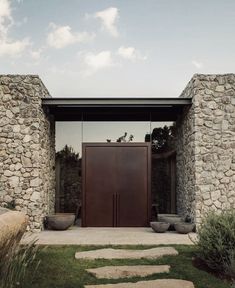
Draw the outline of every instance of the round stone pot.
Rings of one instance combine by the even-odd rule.
[[[167,231],[170,225],[170,223],[162,222],[150,222],[150,225],[155,232],[159,233],[163,233]]]
[[[75,214],[71,213],[57,213],[55,214],[46,216],[46,220],[48,229],[57,230],[66,230],[71,226],[74,224],[75,218]]]
[[[195,226],[195,224],[189,223],[184,223],[180,222],[182,223],[175,223],[174,226],[175,229],[178,233],[183,234],[187,234],[193,231],[193,230]]]
[[[163,222],[170,223],[170,226],[168,230],[170,231],[174,231],[175,230],[174,225],[175,223],[182,222],[182,220],[180,216],[173,214],[164,214],[162,215],[158,215],[158,221]]]

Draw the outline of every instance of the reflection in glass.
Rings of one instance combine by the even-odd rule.
[[[166,122],[162,123],[158,122],[151,122],[151,135],[149,135],[152,145],[152,198],[153,204],[157,209],[157,213],[166,214],[175,213],[176,211],[175,179],[176,167],[176,155],[175,151],[176,139],[176,130],[175,123],[171,122]]]
[[[103,142],[103,143],[128,142],[151,142],[152,146],[152,199],[153,207],[157,207],[157,213],[176,213],[176,207],[175,182],[176,158],[175,148],[176,138],[176,133],[175,124],[171,122],[130,121],[81,121],[73,122],[56,122],[56,212],[74,212],[79,219],[81,212],[81,187],[82,177],[81,173],[82,143]],[[152,216],[156,217],[156,213]]]
[[[76,213],[76,217],[80,217],[81,197],[81,184],[82,180],[81,176],[81,154],[82,132],[82,122],[57,122],[56,125],[56,212],[65,213]]]
[[[150,122],[134,122],[130,121],[126,122],[121,122],[117,121],[117,122],[112,121],[108,122],[95,122],[92,121],[88,122],[83,122],[83,142],[141,142],[145,142],[145,135],[150,133]]]
[[[61,121],[60,122],[56,122],[56,152],[58,152],[62,150],[66,145],[73,148],[74,152],[79,154],[81,157],[82,148],[81,150],[82,136],[82,122],[80,121],[71,121],[67,122]]]

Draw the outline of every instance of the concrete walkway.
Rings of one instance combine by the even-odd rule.
[[[28,234],[23,238],[22,243],[26,243],[35,238],[39,239],[38,240],[37,244],[42,245],[159,245],[163,244],[165,245],[180,244],[191,245],[193,244],[188,235],[180,234],[174,232],[158,233],[154,233],[151,228],[106,228],[89,228],[73,227],[68,230],[64,231],[43,231],[38,233]],[[189,235],[195,240],[196,235],[194,232]]]

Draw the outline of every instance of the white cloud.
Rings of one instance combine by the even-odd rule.
[[[31,58],[35,60],[39,60],[41,57],[41,51],[37,50],[33,50],[35,51],[30,51]]]
[[[10,26],[11,25],[13,20],[12,21],[11,12],[10,1],[8,0],[0,0],[0,39],[4,37],[6,37],[6,35]]]
[[[12,57],[16,57],[20,56],[20,55],[30,44],[29,39],[26,38],[20,41],[12,41],[8,42],[4,40],[2,42],[0,39],[0,56],[2,56],[7,55]]]
[[[2,16],[3,17],[10,17],[11,15],[11,11],[10,2],[7,0],[1,0],[0,3],[0,20]]]
[[[11,6],[10,5],[10,1],[8,0],[0,0],[0,57],[6,55],[13,57],[18,57],[30,44],[29,39],[25,38],[21,40],[14,40],[10,39],[9,34],[9,30],[10,28],[14,23],[12,16]]]
[[[193,60],[192,63],[197,69],[200,69],[204,66],[203,63],[195,60]]]
[[[52,47],[58,49],[60,49],[73,44],[76,43],[83,43],[87,42],[91,40],[95,37],[95,34],[90,34],[86,32],[76,33],[78,32],[73,32],[70,26],[58,26],[54,23],[50,23],[49,27],[53,30],[48,34],[47,39],[47,44]]]
[[[115,7],[111,7],[101,11],[95,13],[95,18],[97,18],[101,20],[102,22],[103,29],[105,29],[114,37],[118,37],[119,35],[116,25],[116,23],[119,17],[119,10]]]
[[[38,61],[40,60],[42,55],[43,49],[44,48],[42,48],[35,50],[31,50],[30,53],[31,58]]]
[[[102,51],[96,54],[91,52],[87,53],[84,54],[83,57],[84,64],[86,65],[86,69],[84,75],[87,76],[88,76],[98,71],[115,65],[113,59],[112,60],[112,55],[110,51],[106,50],[107,51]]]
[[[117,54],[120,56],[125,59],[133,61],[140,60],[146,60],[147,58],[147,56],[142,56],[140,52],[137,49],[133,47],[126,47],[122,46],[118,49]]]

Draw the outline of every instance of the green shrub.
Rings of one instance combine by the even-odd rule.
[[[228,275],[233,278],[235,273],[235,214],[235,210],[229,210],[221,213],[222,214],[217,214],[214,212],[210,212],[203,220],[201,225],[198,230],[198,238],[197,243],[199,250],[199,257],[212,269],[223,273]]]
[[[30,265],[35,265],[35,272],[39,264],[35,259],[37,251],[37,247],[35,245],[35,240],[30,243],[26,245],[20,245],[17,239],[13,241],[8,241],[0,251],[0,288],[5,288],[24,287],[24,277],[27,270]]]

